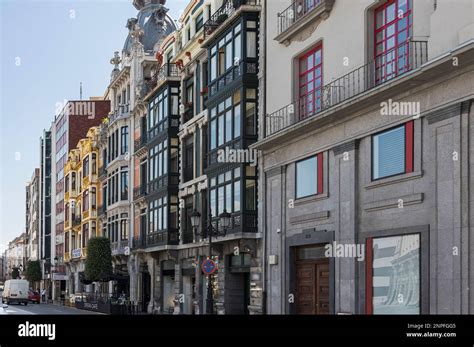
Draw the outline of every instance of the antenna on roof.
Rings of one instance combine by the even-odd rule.
[[[82,100],[82,82],[80,82],[80,100]]]

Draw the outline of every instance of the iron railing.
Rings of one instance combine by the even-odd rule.
[[[134,200],[138,200],[138,199],[147,195],[147,185],[145,182],[138,187],[134,188]]]
[[[278,35],[286,31],[307,14],[311,12],[317,8],[325,0],[296,0],[287,8],[282,12],[278,14]]]
[[[261,4],[261,0],[226,0],[223,4],[209,19],[204,25],[204,40],[210,36],[229,18],[243,5],[247,5],[256,6]]]
[[[179,77],[180,73],[180,71],[178,67],[175,63],[167,63],[163,65],[158,69],[158,70],[152,77],[148,84],[148,88],[147,92],[150,92],[152,90],[159,84],[167,78],[174,77]]]
[[[265,123],[265,136],[269,136],[332,107],[404,74],[424,64],[428,59],[427,41],[408,41],[377,57],[372,61],[342,76],[322,87],[315,89],[298,100],[266,116]]]
[[[140,150],[146,146],[148,139],[147,134],[146,132],[142,134],[140,138],[136,139],[134,142],[134,149],[135,153],[139,152]]]

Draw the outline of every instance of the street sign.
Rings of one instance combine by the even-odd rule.
[[[206,259],[202,264],[201,268],[204,274],[207,275],[212,275],[217,269],[217,267],[215,263],[212,259]]]

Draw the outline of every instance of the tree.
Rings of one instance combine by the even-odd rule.
[[[19,279],[20,277],[19,269],[16,267],[15,266],[12,270],[12,271],[11,275],[12,279]]]
[[[41,266],[39,261],[28,261],[25,274],[27,280],[31,283],[33,283],[41,281],[42,277]]]
[[[85,263],[85,274],[86,280],[94,282],[103,281],[107,279],[112,273],[112,257],[110,243],[110,239],[103,237],[99,237],[95,238],[91,238],[88,243],[87,253],[87,257]]]

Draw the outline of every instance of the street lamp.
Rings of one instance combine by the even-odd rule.
[[[219,225],[222,226],[222,231],[212,225],[212,215],[209,219],[209,222],[207,226],[204,226],[199,234],[202,237],[208,237],[209,241],[209,259],[212,259],[212,237],[225,236],[227,230],[230,226],[231,222],[231,215],[225,209],[224,212],[219,215]],[[207,305],[206,314],[213,314],[213,295],[210,274],[209,279],[207,291]],[[197,228],[199,227],[201,219],[201,214],[195,209],[191,214],[190,218],[191,220],[191,225],[193,228],[195,233],[197,234]]]

